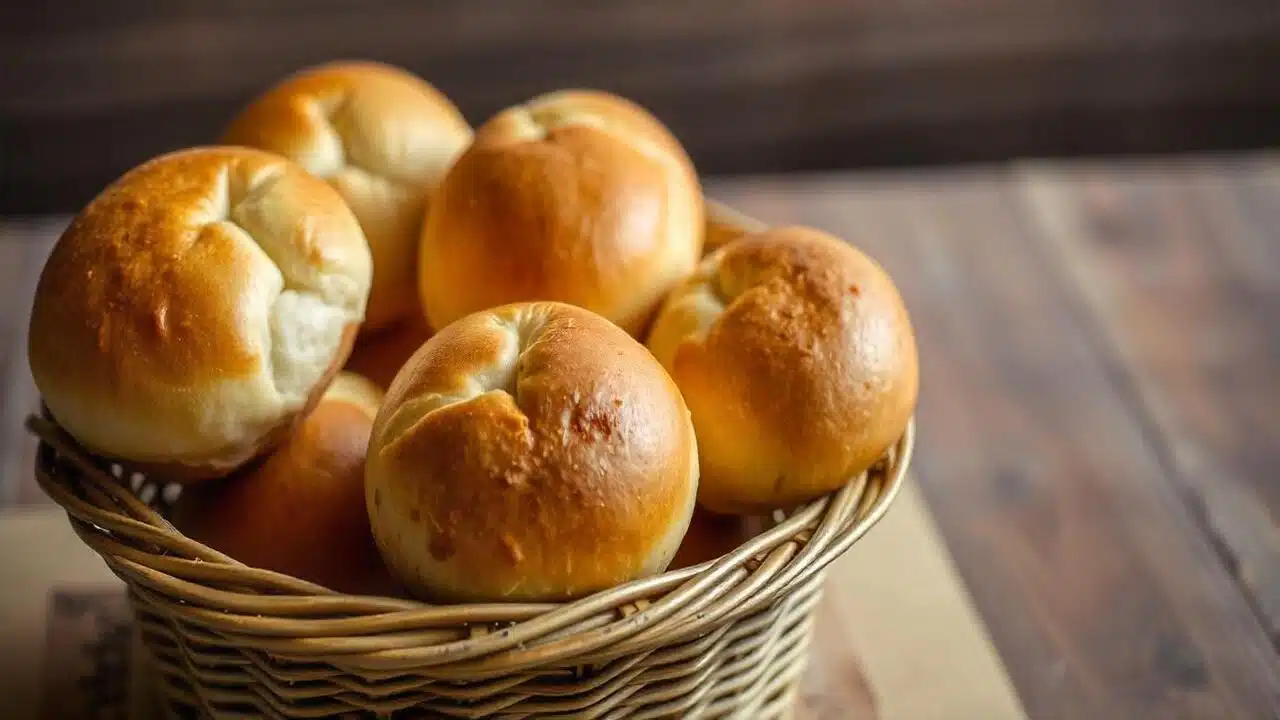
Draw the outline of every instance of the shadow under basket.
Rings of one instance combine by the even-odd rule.
[[[901,487],[912,452],[914,424],[874,467],[829,495],[786,514],[775,513],[762,532],[718,559],[615,587],[570,603],[510,603],[434,605],[403,599],[344,595],[295,578],[245,566],[179,533],[166,518],[177,488],[158,487],[141,475],[91,455],[48,417],[31,417],[27,427],[41,438],[35,467],[39,484],[66,512],[75,532],[126,583],[157,701],[171,717],[261,718],[372,717],[658,718],[663,717],[789,718],[806,662],[809,640],[826,570],[883,516]],[[731,229],[752,223],[711,204],[712,217]]]

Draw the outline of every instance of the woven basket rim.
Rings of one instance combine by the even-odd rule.
[[[180,534],[167,519],[145,504],[122,479],[129,471],[89,454],[53,420],[32,415],[26,424],[41,439],[35,471],[42,489],[66,511],[75,531],[136,594],[150,601],[173,603],[187,619],[208,625],[215,632],[278,641],[281,656],[339,655],[368,670],[412,666],[467,667],[464,675],[542,665],[610,648],[620,655],[674,636],[697,635],[732,617],[746,615],[783,595],[789,586],[820,572],[882,518],[904,483],[914,444],[914,420],[878,467],[855,478],[839,490],[796,509],[772,527],[717,559],[623,584],[563,603],[467,603],[440,605],[409,599],[345,595],[286,575],[247,566]],[[722,589],[726,579],[746,580],[768,565],[768,577],[729,603],[723,602],[735,589]]]

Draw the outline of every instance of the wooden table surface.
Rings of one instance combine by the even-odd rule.
[[[868,251],[888,268],[905,294],[920,342],[923,372],[916,473],[951,551],[1031,718],[1280,718],[1280,265],[1280,154],[1221,157],[1019,164],[952,170],[723,179],[708,182],[710,194],[770,223],[805,223],[840,234]],[[30,474],[34,446],[20,425],[38,401],[26,366],[25,325],[37,273],[65,218],[0,222],[0,505],[45,503]]]

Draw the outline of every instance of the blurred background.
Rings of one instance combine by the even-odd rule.
[[[501,107],[545,90],[574,85],[610,89],[640,101],[673,127],[705,174],[990,161],[1015,157],[1237,149],[1273,144],[1280,138],[1280,5],[1272,0],[657,0],[627,3],[556,0],[437,1],[235,0],[202,3],[184,0],[72,0],[53,3],[5,3],[0,17],[0,214],[72,212],[121,171],[161,151],[212,140],[237,107],[283,75],[309,64],[340,57],[376,59],[402,65],[439,86],[477,123]]]

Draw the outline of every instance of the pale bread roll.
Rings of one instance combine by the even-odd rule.
[[[472,129],[452,102],[429,83],[401,68],[365,60],[325,63],[294,73],[256,98],[233,119],[222,138],[223,143],[261,148],[286,156],[335,187],[358,217],[373,254],[374,275],[365,328],[371,330],[381,329],[418,314],[417,251],[430,194],[455,159],[471,141]]]
[[[277,442],[319,396],[345,360],[363,315],[371,278],[370,254],[358,223],[336,192],[284,158],[250,149],[196,148],[164,155],[135,168],[110,185],[75,218],[54,247],[39,280],[30,322],[29,355],[33,376],[47,406],[60,425],[91,450],[182,481],[225,474]]]

